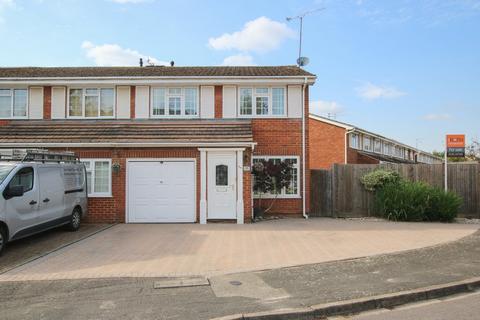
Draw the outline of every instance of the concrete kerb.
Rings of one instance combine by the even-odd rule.
[[[436,299],[455,294],[471,292],[480,289],[480,277],[465,280],[411,290],[403,291],[395,293],[380,295],[330,303],[315,305],[306,308],[290,309],[282,309],[255,313],[231,315],[212,319],[213,320],[300,320],[310,320],[335,316],[354,314],[371,310],[383,308],[390,309],[402,305],[432,299]]]

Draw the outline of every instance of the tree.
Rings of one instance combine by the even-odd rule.
[[[253,187],[254,193],[259,196],[258,205],[255,216],[261,216],[271,210],[282,189],[290,186],[293,177],[292,172],[293,165],[289,160],[277,161],[260,159],[253,164],[252,173],[254,176],[254,182]],[[267,195],[275,194],[275,196],[267,208],[262,208],[262,196]]]

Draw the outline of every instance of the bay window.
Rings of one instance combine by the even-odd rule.
[[[253,164],[261,160],[265,160],[267,161],[271,160],[275,163],[279,163],[283,161],[291,164],[292,168],[292,179],[289,186],[285,187],[280,190],[276,190],[273,194],[261,195],[262,197],[266,197],[291,198],[296,198],[300,197],[300,183],[299,156],[254,156],[252,160]],[[254,196],[256,197],[260,197],[259,193],[255,193]],[[255,179],[255,176],[252,177]]]
[[[87,175],[87,182],[88,196],[93,197],[111,197],[111,159],[82,159],[81,162],[85,164]]]
[[[28,93],[27,89],[0,89],[0,118],[27,118],[27,113]]]
[[[152,89],[152,102],[151,117],[181,117],[185,116],[187,117],[198,116],[198,88],[168,88],[156,87]]]
[[[115,94],[113,88],[69,88],[69,95],[68,116],[71,117],[98,118],[112,118],[114,115],[114,106]]]
[[[239,112],[240,116],[281,116],[285,115],[285,88],[255,87],[257,88],[239,88]]]

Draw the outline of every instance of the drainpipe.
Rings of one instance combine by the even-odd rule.
[[[305,77],[303,86],[302,95],[302,179],[303,183],[302,184],[302,213],[304,218],[308,220],[308,216],[306,212],[306,171],[305,173],[306,165],[306,161],[305,157],[306,151],[306,142],[305,133],[306,129],[305,101],[305,93],[307,85],[307,77]]]
[[[355,132],[355,129],[348,129],[345,133],[345,162],[343,163],[348,164],[348,134]]]

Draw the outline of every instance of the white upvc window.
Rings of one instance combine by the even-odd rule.
[[[372,151],[371,138],[370,136],[364,136],[363,139],[363,150],[368,151]]]
[[[115,88],[107,88],[87,87],[85,88],[69,88],[68,101],[68,118],[114,118],[115,100]]]
[[[253,156],[252,161],[252,165],[258,161],[262,159],[267,160],[271,160],[275,163],[279,163],[281,161],[289,161],[292,165],[292,178],[291,182],[289,186],[280,190],[273,194],[264,194],[260,195],[255,192],[254,197],[273,198],[273,197],[282,198],[300,198],[300,164],[299,166],[300,158],[297,156]]]
[[[0,88],[0,118],[4,119],[11,118],[27,118],[28,96],[28,90],[23,88],[7,89]]]
[[[374,152],[377,153],[381,153],[382,151],[382,141],[380,139],[376,138],[374,141]]]
[[[87,181],[88,197],[111,197],[112,195],[111,189],[112,185],[111,180],[111,159],[81,159],[81,162],[85,164],[87,175]]]
[[[350,136],[350,147],[355,149],[359,149],[360,145],[359,140],[359,135],[354,133],[351,133]]]
[[[197,87],[156,87],[152,87],[151,116],[152,118],[173,117],[198,117],[199,96]]]
[[[239,116],[244,117],[271,117],[286,116],[286,91],[285,87],[241,87],[239,90]]]

